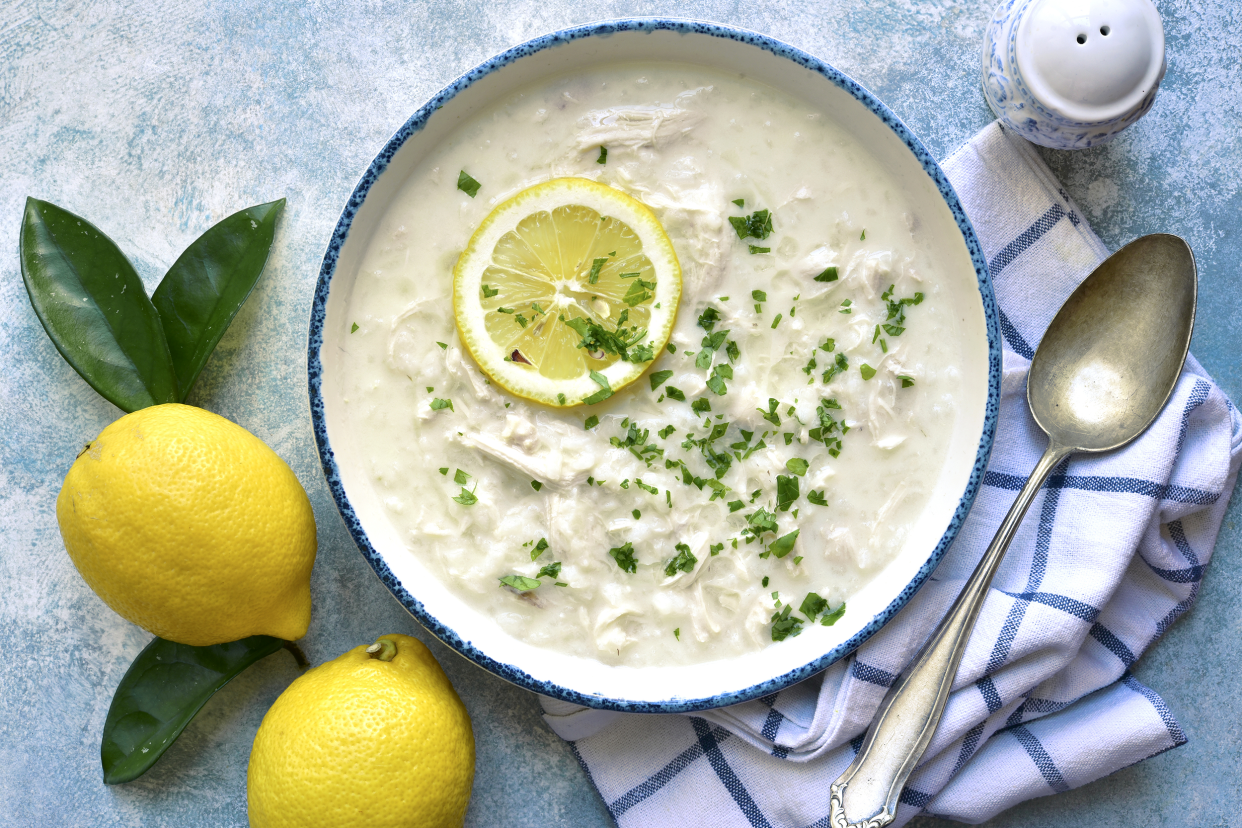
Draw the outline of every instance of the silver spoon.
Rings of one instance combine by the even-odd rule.
[[[1036,422],[1050,437],[1048,446],[957,600],[907,670],[888,692],[856,758],[831,787],[830,815],[832,828],[882,828],[894,819],[900,794],[935,733],[961,659],[993,577],[1032,500],[1052,470],[1072,452],[1104,452],[1130,443],[1152,423],[1172,392],[1188,352],[1196,308],[1197,278],[1193,254],[1183,238],[1155,233],[1132,241],[1099,265],[1066,301],[1048,328],[1031,362],[1027,383],[1027,399]]]

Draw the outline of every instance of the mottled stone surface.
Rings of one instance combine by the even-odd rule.
[[[24,197],[46,198],[89,218],[120,243],[151,288],[181,250],[213,222],[244,206],[285,196],[289,201],[265,276],[206,368],[191,400],[249,427],[287,459],[310,493],[321,535],[314,577],[315,617],[303,646],[315,663],[390,630],[426,636],[374,578],[343,528],[321,476],[308,423],[304,347],[311,294],[326,241],[355,179],[389,135],[435,90],[482,59],[534,35],[595,19],[635,15],[680,15],[752,28],[811,51],[870,87],[942,158],[991,119],[978,84],[979,47],[992,0],[884,0],[570,3],[551,0],[265,3],[0,0],[0,467],[0,826],[244,826],[245,770],[250,742],[265,710],[297,673],[287,654],[270,656],[216,696],[154,769],[133,784],[105,787],[97,763],[100,731],[114,687],[149,635],[116,617],[86,587],[64,553],[54,520],[54,496],[77,451],[119,413],[76,377],[47,340],[24,295],[15,251]],[[1242,398],[1241,219],[1242,14],[1233,2],[1159,0],[1168,36],[1169,72],[1153,112],[1116,142],[1094,150],[1044,155],[1111,248],[1147,231],[1186,235],[1198,255],[1202,296],[1193,351],[1235,400]],[[1170,703],[1191,740],[1188,745],[1070,793],[1026,803],[989,823],[998,826],[1226,826],[1241,809],[1242,693],[1235,678],[1242,649],[1242,539],[1232,507],[1198,604],[1134,670]],[[536,701],[429,641],[473,715],[480,755],[469,826],[609,826],[611,819],[565,747],[542,725]]]

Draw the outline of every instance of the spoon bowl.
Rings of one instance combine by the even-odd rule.
[[[1188,351],[1195,316],[1197,273],[1191,249],[1181,237],[1167,234],[1152,234],[1136,239],[1109,257],[1074,291],[1053,320],[1032,361],[1028,376],[1027,398],[1035,420],[1054,441],[1079,451],[1098,452],[1117,448],[1138,437],[1156,417],[1172,391]]]

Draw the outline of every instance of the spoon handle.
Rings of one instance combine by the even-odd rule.
[[[901,791],[930,743],[941,718],[956,672],[994,575],[1030,504],[1052,470],[1074,450],[1052,441],[1004,519],[993,540],[954,604],[905,672],[887,693],[876,719],[853,762],[831,786],[830,821],[832,828],[881,828],[894,820]]]

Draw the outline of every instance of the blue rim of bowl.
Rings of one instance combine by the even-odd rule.
[[[626,18],[577,26],[534,38],[491,58],[453,81],[411,116],[372,161],[351,194],[325,252],[311,311],[308,347],[309,395],[313,429],[326,480],[347,528],[369,565],[394,596],[425,628],[458,653],[501,678],[533,692],[598,709],[643,713],[672,713],[698,711],[752,700],[781,690],[819,672],[855,650],[901,610],[936,568],[963,524],[979,490],[993,444],[998,419],[1001,372],[1001,343],[997,308],[984,255],[980,243],[953,188],[935,160],[904,123],[866,88],[821,60],[801,50],[764,35],[715,23],[667,18]],[[322,391],[323,368],[320,359],[328,295],[340,252],[356,214],[374,184],[406,141],[422,129],[435,111],[479,79],[526,56],[584,38],[628,32],[650,33],[658,30],[723,38],[750,44],[819,74],[861,102],[901,139],[933,181],[958,224],[975,270],[986,320],[989,353],[988,394],[984,425],[968,484],[944,534],[913,580],[879,613],[850,639],[801,667],[743,689],[702,698],[649,701],[616,699],[586,694],[537,678],[514,666],[493,659],[437,620],[400,582],[371,543],[345,493],[326,428]]]

